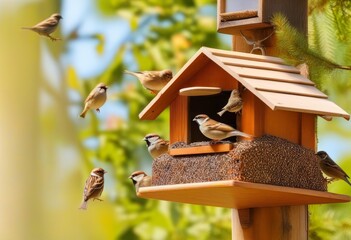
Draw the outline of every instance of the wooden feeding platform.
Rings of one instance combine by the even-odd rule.
[[[219,153],[228,152],[234,148],[232,147],[234,147],[232,143],[227,143],[223,144],[215,144],[203,146],[198,146],[183,148],[174,148],[169,150],[169,154],[173,156],[188,155],[204,154],[213,153]]]
[[[139,189],[138,197],[145,198],[192,204],[240,209],[266,207],[315,204],[336,203],[345,203],[351,200],[350,196],[318,191],[314,190],[300,189],[263,184],[244,182],[233,180],[225,180],[227,181],[205,182],[201,183],[181,184],[157,186],[145,187]]]

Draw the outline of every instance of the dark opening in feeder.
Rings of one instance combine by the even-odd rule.
[[[189,133],[188,134],[189,137],[188,142],[192,142],[209,141],[209,139],[204,136],[200,131],[197,123],[192,120],[196,115],[205,113],[211,118],[215,120],[229,125],[237,129],[236,118],[236,113],[226,113],[221,117],[216,113],[223,108],[226,104],[230,95],[230,91],[222,91],[221,93],[213,95],[201,96],[195,96],[189,97],[188,102],[189,115],[188,118],[188,129]],[[237,141],[235,137],[225,139],[233,142]]]

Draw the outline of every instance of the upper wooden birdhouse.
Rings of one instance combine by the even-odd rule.
[[[281,13],[285,15],[291,24],[302,32],[307,33],[307,0],[286,1],[276,0],[217,0],[217,31],[222,33],[233,34],[238,34],[240,30],[254,29],[271,27],[270,21],[274,13]]]

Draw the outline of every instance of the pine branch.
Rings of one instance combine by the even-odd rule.
[[[330,71],[337,69],[347,70],[351,70],[351,66],[343,66],[336,63],[328,59],[314,51],[310,48],[306,37],[304,36],[293,27],[289,23],[287,19],[284,15],[280,14],[275,14],[272,19],[272,22],[276,29],[277,40],[278,48],[283,56],[287,61],[296,65],[299,64],[306,63],[310,66],[320,67]]]

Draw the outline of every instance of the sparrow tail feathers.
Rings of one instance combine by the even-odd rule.
[[[88,202],[87,201],[83,201],[79,209],[86,210],[87,210],[87,204]]]
[[[221,116],[227,111],[223,109],[224,110],[222,110],[219,112],[216,113],[220,116]]]
[[[84,109],[82,113],[81,112],[80,117],[85,118],[85,116],[87,112],[88,109]]]
[[[247,138],[251,138],[253,136],[249,134],[248,134],[238,131],[233,131],[233,136],[239,136]]]

